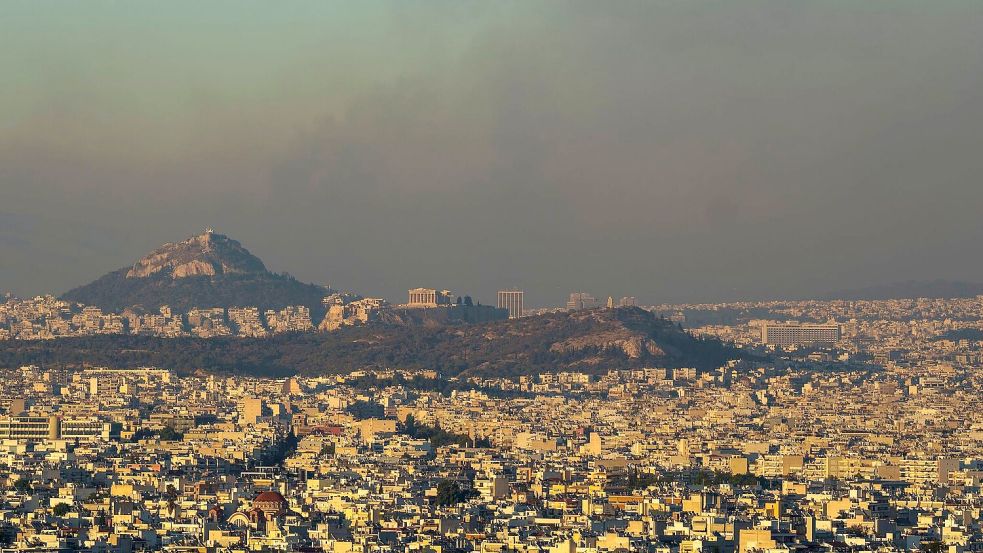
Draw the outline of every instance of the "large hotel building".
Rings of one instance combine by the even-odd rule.
[[[515,319],[521,317],[524,312],[523,302],[524,300],[524,292],[515,288],[510,290],[503,290],[498,292],[497,301],[497,307],[501,309],[507,309],[509,314],[509,319]]]
[[[834,323],[819,324],[811,323],[764,323],[761,327],[761,341],[766,344],[781,346],[788,346],[822,344],[832,345],[840,340],[841,334],[839,325]]]
[[[585,292],[574,292],[569,295],[569,298],[566,306],[568,311],[574,311],[584,309],[590,309],[598,307],[598,300],[590,294]]]
[[[119,438],[120,424],[105,422],[95,418],[73,419],[63,419],[57,415],[41,416],[24,415],[0,417],[0,440],[30,441],[29,442],[62,440],[77,441],[95,441],[100,440],[107,441],[114,437]]]

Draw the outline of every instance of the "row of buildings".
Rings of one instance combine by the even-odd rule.
[[[392,310],[437,309],[459,306],[472,307],[471,296],[455,296],[451,291],[428,288],[409,289],[407,303],[394,306],[382,298],[366,298],[348,293],[336,293],[324,298],[322,308],[323,318],[314,321],[310,308],[305,306],[287,306],[281,309],[262,309],[252,306],[194,308],[185,313],[179,313],[166,306],[150,312],[127,309],[120,313],[107,313],[97,307],[79,305],[49,296],[39,296],[25,301],[9,297],[0,305],[0,339],[47,339],[61,337],[106,334],[144,334],[164,337],[195,336],[205,338],[224,336],[259,337],[288,332],[332,331],[347,326],[353,326],[391,319],[388,315]],[[497,292],[496,308],[506,311],[509,319],[517,319],[530,313],[525,306],[525,292],[518,289],[508,289]],[[570,311],[600,307],[602,303],[588,293],[579,292],[571,294],[565,308]],[[635,297],[626,296],[616,300],[610,296],[605,304],[608,308],[637,306]]]
[[[261,309],[249,306],[222,308],[194,308],[185,313],[179,313],[166,306],[151,312],[127,309],[120,313],[107,313],[96,307],[79,305],[49,296],[41,296],[26,300],[7,298],[0,306],[0,339],[48,339],[62,337],[107,334],[142,334],[164,337],[195,336],[205,338],[224,336],[262,337],[281,333],[323,331],[332,331],[347,326],[354,326],[398,318],[389,316],[394,310],[411,310],[429,308],[450,308],[462,305],[471,306],[471,297],[453,299],[449,290],[421,289],[409,290],[409,302],[395,307],[381,298],[365,298],[353,294],[337,293],[324,298],[322,305],[323,318],[315,321],[308,306],[287,306],[281,309]],[[498,307],[506,311],[509,318],[519,318],[524,312],[522,290],[501,291],[498,296]]]

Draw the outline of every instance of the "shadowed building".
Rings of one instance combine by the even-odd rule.
[[[767,323],[761,326],[761,339],[763,343],[772,345],[785,346],[820,344],[832,345],[840,340],[840,328],[838,324],[832,323],[823,324],[801,323]]]
[[[575,292],[570,294],[567,304],[567,310],[572,311],[595,308],[599,305],[597,299],[589,293],[583,292]]]

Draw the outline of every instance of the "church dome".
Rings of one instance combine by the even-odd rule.
[[[283,515],[287,511],[288,503],[286,499],[278,492],[274,491],[264,491],[255,498],[252,503],[253,508],[261,510],[268,516],[278,516]]]

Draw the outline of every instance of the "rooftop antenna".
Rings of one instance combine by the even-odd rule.
[[[212,227],[208,227],[205,229],[205,233],[208,234],[212,234],[214,233],[214,229]]]

